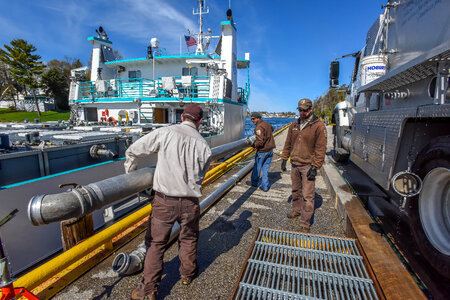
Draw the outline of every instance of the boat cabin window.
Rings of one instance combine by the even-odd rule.
[[[182,109],[176,109],[175,113],[176,119],[175,121],[177,124],[182,122],[181,117],[182,114],[184,110]]]
[[[141,71],[139,70],[135,70],[137,71],[129,71],[128,74],[129,79],[130,83],[132,81],[136,81],[136,78],[141,78]]]
[[[198,68],[196,67],[190,67],[192,68],[187,67],[183,67],[182,70],[182,76],[189,76],[187,75],[194,76],[198,76]]]
[[[93,108],[87,107],[88,108],[84,108],[85,119],[88,121],[92,122],[96,122],[98,121],[98,117],[97,108]]]

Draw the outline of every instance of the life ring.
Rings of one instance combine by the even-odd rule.
[[[107,120],[108,122],[113,124],[114,126],[117,125],[117,122],[115,118],[113,117],[109,117]]]

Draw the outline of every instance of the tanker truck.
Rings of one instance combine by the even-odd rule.
[[[340,57],[355,57],[355,65],[345,100],[336,105],[333,114],[334,158],[337,162],[349,159],[371,178],[386,192],[388,201],[401,213],[406,215],[412,234],[423,257],[443,276],[450,279],[450,93],[449,89],[450,49],[450,1],[434,0],[426,1],[396,0],[383,5],[384,11],[367,32],[366,43],[360,51]],[[336,58],[330,65],[330,88],[338,88],[339,62]]]

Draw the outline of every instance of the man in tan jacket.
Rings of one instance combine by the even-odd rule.
[[[126,152],[125,171],[128,173],[136,170],[139,158],[158,153],[158,160],[153,181],[153,187],[155,194],[152,204],[152,211],[149,222],[149,247],[146,254],[144,265],[144,275],[138,287],[132,292],[131,299],[138,300],[155,300],[163,272],[163,258],[166,250],[173,225],[177,221],[181,227],[178,239],[179,244],[180,272],[182,285],[189,285],[198,272],[197,257],[197,248],[199,233],[199,225],[200,211],[198,198],[202,195],[201,184],[210,164],[211,152],[208,144],[198,131],[204,111],[198,104],[189,104],[181,116],[183,123],[157,129],[149,133],[132,144]]]
[[[298,108],[300,115],[299,119],[290,125],[282,154],[282,171],[286,171],[286,162],[290,157],[292,166],[291,172],[292,188],[292,210],[286,217],[293,218],[300,216],[301,232],[309,232],[310,220],[314,211],[315,182],[315,178],[317,171],[323,164],[326,151],[326,128],[322,121],[317,118],[312,112],[312,100],[304,98],[298,102]]]

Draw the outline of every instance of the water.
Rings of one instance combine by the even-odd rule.
[[[274,127],[275,131],[283,126],[296,120],[295,118],[262,118],[269,123]],[[245,132],[245,137],[246,137],[254,135],[254,130],[255,126],[251,121],[250,117],[246,117]]]

